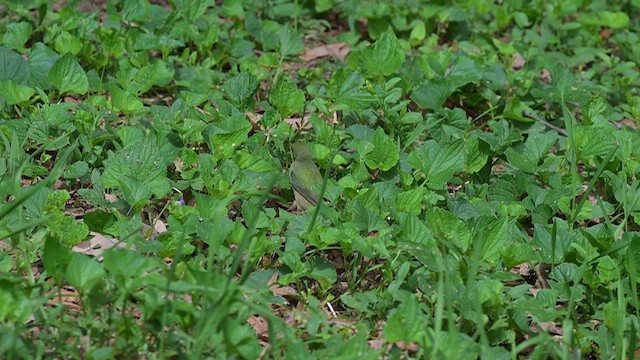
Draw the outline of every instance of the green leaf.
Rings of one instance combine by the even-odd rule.
[[[113,106],[126,114],[134,113],[139,110],[143,107],[143,103],[139,100],[137,96],[124,90],[117,86],[114,86],[111,91]]]
[[[557,134],[554,132],[548,132],[544,133],[532,133],[524,143],[508,148],[505,152],[508,161],[513,165],[521,170],[531,173],[537,171],[539,162],[548,152],[557,140]]]
[[[247,110],[251,103],[251,100],[257,89],[259,84],[257,77],[248,73],[241,73],[226,81],[222,88],[223,91],[231,101],[235,105],[242,110]]]
[[[164,61],[154,61],[152,64],[144,66],[134,75],[132,82],[128,84],[126,90],[135,94],[140,94],[148,92],[153,86],[165,86],[172,80],[174,72],[172,69],[169,69]]]
[[[54,41],[54,47],[57,52],[63,54],[68,54],[77,55],[81,51],[82,47],[82,43],[80,39],[72,34],[66,31],[61,31]]]
[[[441,78],[437,78],[433,80],[428,80],[414,90],[411,95],[411,99],[422,109],[429,109],[436,110],[442,108],[442,104],[451,96],[455,90],[450,82]]]
[[[429,140],[420,148],[413,151],[408,158],[409,163],[417,169],[424,173],[429,183],[435,188],[441,188],[450,180],[454,173],[464,170],[464,140],[458,139],[442,145],[433,140]]]
[[[357,72],[346,68],[342,68],[334,73],[329,83],[329,87],[327,93],[328,98],[333,99],[335,105],[332,107],[335,111],[344,109],[357,110],[363,110],[369,108],[371,104],[375,101],[374,97],[369,93],[361,90],[362,85],[364,81],[363,77]]]
[[[367,73],[386,76],[398,71],[405,59],[405,54],[394,33],[390,31],[387,31],[372,45],[366,48],[362,52],[362,57]]]
[[[81,292],[88,292],[103,279],[106,273],[101,263],[83,254],[74,253],[66,269],[65,276],[69,283]]]
[[[71,261],[73,254],[68,248],[64,246],[58,241],[48,237],[45,242],[43,253],[43,263],[45,269],[49,275],[59,279],[65,275],[68,265]]]
[[[42,89],[48,89],[52,86],[48,75],[51,68],[60,57],[57,53],[39,41],[30,49],[29,60],[30,73],[29,84],[35,87],[38,87]]]
[[[6,31],[3,37],[3,43],[7,45],[10,48],[15,49],[20,51],[24,50],[24,46],[27,41],[31,35],[33,28],[31,24],[27,22],[9,22],[6,26]]]
[[[166,172],[166,167],[159,149],[153,139],[147,137],[142,140],[127,146],[117,153],[109,152],[108,160],[106,160],[105,170],[102,179],[103,184],[105,188],[110,188],[119,189],[125,192],[125,200],[131,204],[139,204],[143,195],[145,200],[153,194],[157,197],[161,197],[165,195],[169,192],[170,188]]]
[[[63,177],[66,179],[77,179],[83,176],[88,173],[89,169],[89,165],[84,161],[77,161],[69,166],[65,171]]]
[[[425,190],[423,187],[416,187],[414,189],[400,193],[396,199],[396,205],[399,211],[406,212],[413,215],[417,215],[421,213],[422,209],[422,203]]]
[[[381,127],[378,127],[375,132],[371,140],[374,149],[365,155],[365,164],[371,169],[379,169],[383,171],[387,171],[397,164],[399,157],[399,152],[395,143],[389,138]]]
[[[82,95],[87,93],[89,89],[88,79],[83,69],[72,55],[66,54],[55,62],[49,72],[49,79],[54,86],[62,93],[73,93]]]
[[[147,21],[150,11],[150,6],[149,1],[145,0],[122,0],[122,10],[121,14],[123,22],[135,22],[142,23]]]
[[[427,211],[426,216],[427,225],[433,234],[434,237],[441,243],[451,248],[454,246],[458,248],[461,252],[466,252],[471,243],[472,237],[471,231],[464,221],[447,211],[439,208],[432,208]]]
[[[88,226],[82,222],[77,221],[74,217],[68,216],[61,213],[55,215],[47,224],[47,229],[50,235],[69,248],[77,244],[83,240],[88,236],[89,232]]]
[[[407,298],[393,311],[384,327],[383,334],[387,342],[392,343],[399,341],[403,341],[407,342],[414,341],[422,341],[426,331],[427,327],[426,317],[421,310],[420,305],[413,295],[405,297]]]
[[[227,158],[237,151],[238,147],[245,142],[252,127],[251,123],[246,117],[237,115],[226,118],[220,122],[215,123],[208,126],[203,133],[205,140],[210,148],[214,150],[213,152],[216,158],[221,159]]]
[[[592,126],[576,125],[573,130],[574,145],[577,153],[578,158],[586,161],[590,161],[595,157],[604,157],[613,149],[618,147],[615,134],[616,131],[614,127],[604,127],[606,128]]]
[[[12,80],[17,84],[26,84],[30,76],[30,71],[28,63],[17,53],[2,46],[0,46],[0,81],[7,80]]]
[[[26,86],[16,84],[11,80],[0,81],[0,99],[4,99],[5,102],[9,105],[14,105],[24,103],[31,99],[35,92],[33,88]]]
[[[424,40],[426,36],[426,27],[424,21],[420,21],[416,23],[416,24],[412,29],[410,33],[410,39],[419,42]]]
[[[293,27],[289,26],[282,26],[278,32],[279,49],[279,53],[284,57],[288,56],[302,53],[304,50],[304,44],[300,35],[295,31]]]
[[[319,13],[321,13],[329,10],[333,7],[334,3],[333,0],[314,0],[315,6],[315,11]]]
[[[467,172],[471,173],[475,173],[481,170],[488,161],[488,154],[484,153],[480,148],[480,142],[478,136],[472,136],[467,139],[466,143],[465,162],[464,167]]]
[[[281,77],[278,82],[269,94],[269,102],[276,107],[284,118],[290,117],[294,113],[299,112],[304,104],[305,98],[304,93],[298,89],[295,83],[287,77]]]
[[[505,263],[506,267],[510,269],[518,265],[528,262],[534,264],[538,262],[537,260],[538,258],[537,254],[533,247],[529,244],[518,243],[514,243],[507,246],[504,246],[499,249],[500,256]]]
[[[478,238],[473,242],[478,243],[482,242],[483,246],[481,255],[481,259],[490,263],[491,264],[495,263],[499,258],[500,250],[504,247],[511,236],[511,230],[514,222],[507,217],[495,219],[487,217],[484,217],[479,220],[475,233]]]
[[[176,9],[180,9],[184,14],[186,18],[190,23],[194,23],[195,20],[203,15],[208,7],[215,5],[213,0],[177,0],[172,2]]]
[[[628,241],[629,245],[629,250],[627,254],[627,266],[633,266],[633,268],[629,268],[630,273],[640,274],[640,232],[625,232],[622,239]],[[636,282],[640,281],[640,277],[635,279]]]
[[[624,12],[620,11],[615,12],[611,11],[603,11],[602,10],[595,12],[588,12],[583,14],[578,17],[578,21],[583,24],[593,26],[603,27],[607,27],[615,29],[621,29],[626,27],[629,25],[630,19],[628,15]]]
[[[557,233],[555,237],[555,241],[553,240],[551,226],[535,224],[533,238],[535,244],[540,250],[540,256],[542,261],[548,263],[554,262],[555,263],[559,263],[563,261],[566,253],[571,246],[572,238],[567,231],[558,226]]]

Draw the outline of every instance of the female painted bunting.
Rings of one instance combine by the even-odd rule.
[[[290,180],[294,193],[296,203],[299,209],[305,210],[318,204],[320,189],[323,182],[323,178],[318,168],[313,159],[310,151],[306,144],[297,141],[292,147],[295,158],[289,169]]]

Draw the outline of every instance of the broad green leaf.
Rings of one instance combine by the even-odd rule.
[[[208,145],[213,151],[216,158],[221,159],[227,158],[237,151],[238,147],[245,142],[252,127],[250,122],[245,116],[231,116],[219,122],[211,124],[206,128],[203,134]]]
[[[629,250],[627,254],[627,266],[634,266],[628,270],[631,273],[640,274],[640,233],[636,232],[625,232],[622,239],[628,241],[629,245]],[[640,281],[640,278],[635,278],[636,283]]]
[[[509,162],[514,166],[526,172],[532,173],[538,170],[538,164],[543,157],[548,154],[549,149],[554,145],[557,140],[557,134],[554,132],[548,132],[544,133],[532,133],[524,143],[509,148],[504,152]]]
[[[284,57],[292,55],[301,54],[304,50],[304,44],[300,35],[295,31],[293,27],[289,26],[282,26],[278,32],[279,48],[279,53]]]
[[[20,22],[9,22],[6,26],[6,31],[3,37],[3,44],[7,45],[10,48],[15,49],[20,51],[24,50],[24,46],[27,41],[31,35],[33,28],[31,24],[27,22],[22,21]]]
[[[482,67],[478,65],[474,59],[462,53],[458,54],[450,65],[449,74],[445,79],[452,85],[453,89],[457,89],[471,82],[478,82],[482,79],[482,75],[484,71]]]
[[[72,34],[66,31],[61,31],[56,37],[54,41],[54,47],[57,52],[61,54],[66,54],[77,55],[81,51],[82,47],[82,43],[80,39]]]
[[[81,292],[88,292],[106,276],[103,265],[95,259],[82,254],[74,253],[66,269],[65,278],[69,283]]]
[[[590,98],[586,106],[584,113],[585,119],[584,123],[588,125],[593,125],[596,127],[606,127],[611,125],[605,116],[608,106],[605,99],[600,96]]]
[[[610,256],[605,256],[598,261],[597,266],[598,278],[600,282],[605,284],[613,281],[617,278],[620,271],[617,262],[613,260]]]
[[[574,145],[578,156],[581,160],[589,161],[593,159],[593,157],[604,157],[614,148],[619,146],[616,140],[615,127],[607,127],[605,128],[592,126],[576,125],[573,130]]]
[[[480,243],[480,238],[483,245],[481,256],[482,260],[489,262],[491,264],[495,263],[499,258],[500,250],[504,247],[511,236],[511,232],[514,222],[507,217],[495,219],[484,217],[479,220],[475,233],[479,238],[475,239],[475,243]]]
[[[7,80],[12,80],[17,84],[26,84],[30,76],[30,71],[28,63],[17,53],[2,46],[0,46],[0,81]]]
[[[435,188],[440,188],[444,186],[448,180],[450,180],[454,173],[464,170],[464,140],[458,139],[442,145],[433,140],[429,140],[421,147],[413,151],[408,158],[409,163],[417,169],[424,173],[429,183]]]
[[[251,103],[251,100],[256,91],[259,84],[256,76],[248,73],[241,73],[226,81],[222,88],[223,91],[231,101],[235,105],[242,110],[248,109],[248,107]]]
[[[467,172],[471,173],[475,173],[482,169],[488,160],[488,154],[483,152],[480,148],[481,143],[477,136],[472,136],[467,139],[466,144],[465,162],[464,167]]]
[[[406,212],[413,215],[417,215],[421,213],[422,209],[421,207],[425,190],[423,187],[417,187],[413,189],[399,194],[397,195],[396,201],[396,205],[399,211]]]
[[[414,296],[407,296],[405,300],[393,311],[384,327],[383,334],[387,342],[392,343],[399,341],[409,342],[412,341],[421,341],[426,334],[427,324],[426,317],[422,311],[418,302]]]
[[[143,107],[143,103],[139,100],[137,96],[124,90],[117,86],[114,86],[111,91],[113,106],[126,114],[130,114],[135,112],[139,110]]]
[[[106,161],[105,169],[102,179],[104,187],[123,190],[130,198],[125,199],[132,205],[141,201],[143,195],[149,196],[153,194],[157,197],[161,197],[167,194],[170,189],[169,183],[167,178],[166,167],[155,141],[147,137],[143,140],[134,143],[125,147],[117,153],[110,152]]]
[[[442,108],[442,104],[451,96],[455,90],[451,83],[447,79],[438,78],[433,80],[428,80],[423,84],[415,89],[414,90],[411,95],[411,99],[422,109],[429,109],[436,110]]]
[[[23,103],[28,101],[34,95],[35,91],[33,88],[26,86],[16,84],[11,80],[0,81],[0,99],[4,99],[5,102],[9,105],[14,105]]]
[[[371,140],[374,149],[365,155],[365,164],[371,169],[379,169],[383,171],[387,171],[397,164],[399,157],[399,152],[395,143],[389,138],[381,127],[378,127]]]
[[[73,93],[82,95],[87,93],[89,89],[88,79],[83,69],[72,55],[66,54],[54,63],[49,72],[49,79],[54,86],[62,93]]]
[[[29,56],[29,61],[30,73],[29,84],[35,87],[38,87],[42,89],[48,89],[52,86],[48,75],[51,68],[60,57],[57,53],[39,41],[31,49]]]
[[[214,0],[173,0],[174,7],[182,12],[186,18],[190,23],[194,23],[195,20],[203,15],[207,8],[214,5]]]
[[[529,244],[518,243],[514,243],[507,246],[503,246],[498,249],[501,259],[504,261],[507,268],[510,269],[518,265],[528,262],[534,264],[538,262],[538,256],[536,252],[533,247]]]
[[[147,93],[153,86],[165,86],[172,80],[174,71],[168,68],[164,61],[154,61],[151,65],[147,65],[141,68],[134,76],[131,83],[127,86],[126,90],[132,93],[137,94]]]
[[[88,164],[84,161],[77,161],[69,166],[65,171],[63,177],[66,179],[76,179],[81,177],[88,173],[89,169],[89,168]]]
[[[68,248],[64,246],[58,241],[52,238],[47,238],[45,242],[43,253],[43,263],[48,275],[59,279],[64,276],[69,263],[71,262],[73,254]]]
[[[242,0],[224,0],[222,8],[222,13],[225,17],[232,18],[245,18],[245,12],[243,6]],[[185,0],[188,1],[190,0]]]
[[[82,222],[77,221],[74,217],[64,215],[61,213],[52,218],[48,223],[47,229],[52,237],[58,240],[66,246],[70,248],[85,239],[89,233],[87,225]]]
[[[122,0],[122,10],[121,14],[123,22],[137,22],[142,23],[147,21],[150,11],[150,5],[148,0]]]
[[[334,3],[333,0],[314,0],[315,6],[315,11],[319,13],[321,13],[329,10],[333,7]]]
[[[548,263],[554,262],[555,263],[561,263],[564,259],[566,253],[571,245],[572,240],[567,230],[563,229],[559,226],[558,227],[555,239],[555,247],[553,246],[554,242],[552,238],[552,231],[551,226],[535,224],[534,227],[534,232],[533,239],[535,244],[540,250],[541,261]]]
[[[305,98],[304,93],[298,89],[295,83],[287,77],[281,77],[278,82],[269,94],[269,102],[276,107],[284,118],[290,117],[294,113],[299,112],[304,104]]]
[[[329,83],[329,87],[327,93],[328,98],[333,100],[334,104],[332,108],[337,111],[342,109],[359,110],[367,109],[375,100],[371,94],[361,89],[364,79],[358,72],[342,68],[334,73]]]
[[[363,50],[361,55],[365,65],[368,74],[377,74],[385,76],[395,73],[401,66],[405,59],[405,54],[394,33],[389,31],[382,34],[382,36],[372,45]]]
[[[318,281],[322,288],[329,289],[333,283],[335,283],[337,278],[335,266],[330,262],[326,260],[321,257],[317,257],[310,260],[311,271],[309,275],[312,278]]]
[[[416,24],[412,29],[410,35],[410,39],[419,42],[424,40],[426,36],[426,27],[424,21],[420,21],[416,23]]]
[[[426,221],[427,225],[439,243],[443,244],[451,248],[454,246],[458,248],[461,252],[466,252],[466,251],[471,243],[472,237],[471,231],[464,221],[447,211],[439,208],[431,208],[426,213]]]
[[[626,27],[629,25],[630,19],[628,15],[624,12],[620,11],[615,12],[611,11],[598,11],[596,12],[590,12],[583,14],[578,17],[578,21],[586,25],[596,26],[601,27],[607,27],[615,29],[621,29]]]

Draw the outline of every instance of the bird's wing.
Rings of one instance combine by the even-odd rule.
[[[309,187],[303,186],[299,178],[296,174],[296,172],[291,172],[290,176],[291,182],[293,189],[297,192],[303,197],[310,203],[315,206],[318,202],[318,195],[315,188],[320,184],[314,184],[314,186]]]

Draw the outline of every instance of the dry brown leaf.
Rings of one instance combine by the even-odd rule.
[[[531,331],[535,333],[537,333],[539,329],[540,330],[544,331],[552,335],[562,335],[562,328],[558,327],[556,323],[554,322],[540,322],[536,324],[532,323],[530,327]]]
[[[551,74],[549,70],[545,69],[543,69],[540,74],[540,80],[546,83],[550,83],[552,79],[551,78]]]
[[[293,118],[285,118],[284,121],[294,128],[297,129],[303,129],[307,130],[313,128],[308,120],[310,117],[310,115],[306,115],[302,118],[297,117]]]
[[[247,323],[251,326],[258,335],[261,336],[267,337],[268,335],[268,324],[264,317],[260,316],[252,316],[247,319]]]
[[[513,70],[521,70],[524,66],[526,62],[525,60],[520,53],[515,53],[512,57],[512,62],[511,66]]]
[[[616,123],[616,124],[619,129],[623,125],[627,126],[635,130],[637,127],[636,123],[631,119],[627,118],[623,118],[623,119]]]
[[[91,232],[92,238],[88,240],[80,242],[72,248],[72,251],[92,256],[98,256],[108,249],[117,246],[121,248],[126,248],[127,244],[116,239],[110,238],[102,234],[94,232]],[[132,250],[136,250],[134,246],[131,246]]]
[[[330,56],[335,56],[339,61],[344,61],[350,49],[349,45],[343,42],[339,43],[327,44],[312,48],[306,49],[305,53],[299,57],[303,60],[308,62],[320,58]]]
[[[380,350],[384,346],[386,342],[385,339],[381,338],[379,339],[377,339],[369,340],[368,343],[371,348],[375,350]]]
[[[162,220],[158,220],[154,223],[154,227],[155,233],[160,234],[167,232],[167,228],[163,221]]]

